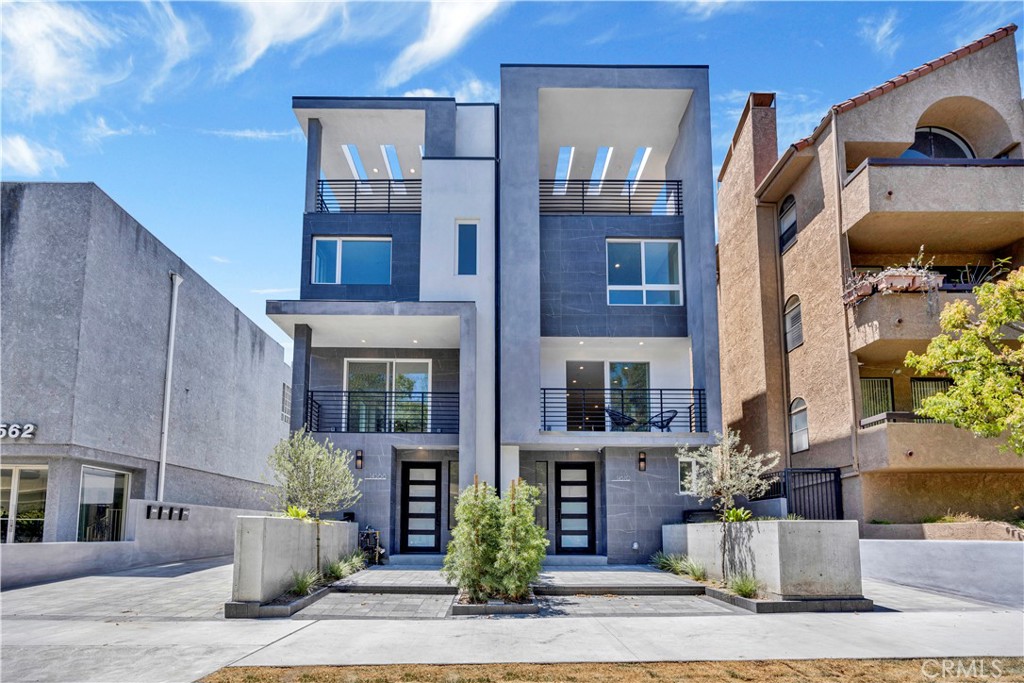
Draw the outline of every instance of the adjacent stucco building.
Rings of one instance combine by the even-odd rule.
[[[999,274],[990,269],[1001,258],[1010,269],[1024,266],[1024,119],[1012,25],[832,107],[813,134],[778,152],[774,93],[750,93],[719,176],[719,260],[724,420],[758,450],[783,452],[788,468],[841,468],[845,516],[863,521],[914,522],[952,510],[996,519],[1010,516],[1024,493],[1024,464],[1019,457],[965,431],[920,419],[913,413],[923,399],[946,386],[941,377],[917,377],[903,364],[908,351],[921,352],[939,331],[938,313],[949,300],[972,299],[971,286]],[[945,280],[930,291],[882,293],[877,286],[856,292],[850,283],[916,257],[922,247],[931,271]]]
[[[236,508],[265,508],[266,458],[276,442],[288,434],[287,412],[290,375],[281,347],[93,183],[3,183],[0,264],[0,407],[1,417],[3,542],[122,541],[129,499]],[[173,353],[168,353],[173,329]]]

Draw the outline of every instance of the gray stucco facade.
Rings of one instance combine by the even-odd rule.
[[[156,497],[173,270],[183,278],[179,291],[170,401],[164,501],[186,504],[265,508],[266,455],[289,432],[281,410],[284,387],[290,384],[290,372],[283,360],[283,349],[94,184],[3,183],[2,292],[0,299],[2,374],[0,401],[4,422],[30,422],[39,426],[33,440],[5,438],[0,444],[5,466],[30,465],[48,467],[43,541],[76,541],[83,465],[129,472],[131,498]]]

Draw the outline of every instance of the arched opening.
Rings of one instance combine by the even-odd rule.
[[[1003,116],[992,106],[976,98],[965,96],[955,96],[941,99],[930,105],[920,116],[916,126],[918,133],[931,128],[931,142],[937,142],[940,148],[952,153],[957,139],[970,150],[973,156],[963,157],[931,157],[936,158],[992,158],[1006,151],[1015,141]],[[908,151],[915,149],[922,140],[915,134],[915,143]]]
[[[802,321],[801,303],[799,297],[794,295],[787,300],[784,309],[784,326],[786,351],[788,352],[803,344]]]
[[[809,437],[807,403],[801,398],[795,398],[790,405],[790,416],[789,420],[790,432],[790,447],[792,453],[798,453],[809,449]]]
[[[900,158],[962,159],[974,159],[975,155],[969,144],[961,137],[952,131],[937,127],[920,127],[915,132],[915,143],[902,154]]]

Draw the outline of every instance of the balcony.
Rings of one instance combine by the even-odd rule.
[[[311,432],[457,434],[459,430],[459,392],[373,391],[309,391],[306,404],[306,422]]]
[[[565,180],[543,179],[539,181],[540,215],[603,215],[674,216],[683,214],[682,183],[677,180],[606,180],[599,182],[588,180]]]
[[[316,213],[387,213],[420,214],[422,201],[421,180],[323,180],[318,180],[316,200]]]
[[[945,423],[936,423],[909,413],[890,412],[862,420],[858,436],[858,448],[860,471],[868,472],[984,471],[1024,472],[1024,460],[1011,452],[999,450],[1002,440],[976,437],[970,432]]]
[[[948,303],[959,300],[974,301],[973,293],[937,291],[930,293],[903,293],[885,294],[875,293],[848,310],[848,326],[852,352],[857,353],[861,360],[900,359],[910,350],[921,351],[933,337],[940,333],[939,314]]]
[[[704,389],[601,389],[541,388],[541,409],[542,431],[569,432],[632,432],[699,433],[706,432],[706,402]]]
[[[979,159],[953,160],[868,158],[850,175],[843,190],[843,230],[847,233],[851,250],[859,252],[886,253],[915,253],[923,243],[929,253],[958,252],[962,251],[991,252],[1005,247],[1024,236],[1024,159]]]

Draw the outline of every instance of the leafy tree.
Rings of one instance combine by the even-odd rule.
[[[352,456],[349,451],[336,449],[331,441],[320,442],[301,429],[276,445],[268,460],[270,466],[274,473],[277,508],[281,511],[287,511],[289,507],[304,508],[316,524],[316,571],[320,572],[320,558],[321,550],[320,527],[322,514],[352,507],[362,497],[359,488],[361,481],[354,478],[351,466]]]
[[[540,573],[548,544],[544,529],[535,523],[535,510],[540,502],[540,490],[520,480],[512,482],[500,503],[500,522],[499,548],[496,556],[495,567],[500,592],[510,600],[521,601],[529,594],[530,585]]]
[[[924,354],[907,353],[906,364],[920,375],[944,375],[953,381],[950,389],[924,399],[918,414],[970,430],[980,437],[994,437],[1007,434],[1007,444],[1001,447],[1024,457],[1024,267],[1009,273],[1004,281],[983,283],[974,290],[978,308],[963,300],[948,303],[940,316],[941,333],[930,342]]]
[[[474,478],[474,484],[460,492],[455,512],[457,524],[452,533],[452,539],[449,543],[441,572],[444,578],[466,592],[472,602],[483,602],[494,594],[499,585],[495,572],[495,563],[498,552],[501,526],[500,503],[495,488]]]

